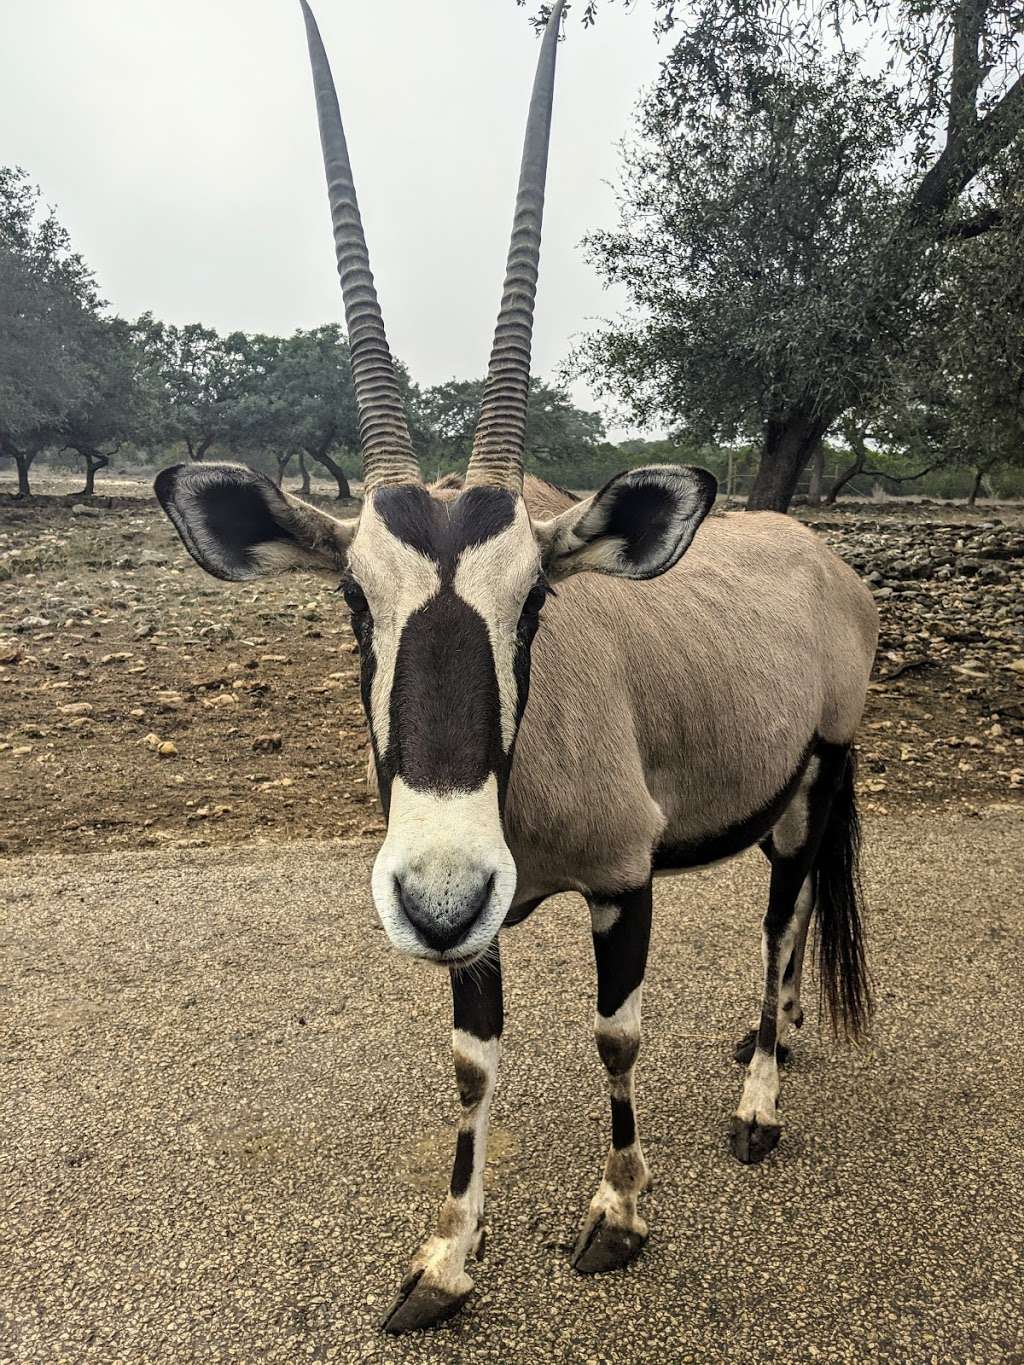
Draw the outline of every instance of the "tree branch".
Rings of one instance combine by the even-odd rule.
[[[908,206],[907,218],[911,224],[920,224],[939,217],[953,205],[960,194],[981,170],[1024,129],[1024,76],[1020,76],[982,120],[974,122],[969,130],[962,130],[948,141],[942,153],[923,178]]]
[[[919,471],[913,474],[898,476],[885,471],[862,468],[859,472],[867,476],[883,478],[895,483],[900,483],[914,481],[923,477],[939,466],[940,461],[935,461]]]
[[[947,125],[947,146],[971,133],[977,124],[977,96],[982,77],[980,61],[980,44],[988,0],[960,0],[954,19],[954,39],[951,64],[950,104]]]
[[[1001,226],[1005,217],[999,208],[991,208],[973,218],[956,221],[942,226],[937,235],[941,238],[953,238],[965,240],[980,236],[997,227]]]

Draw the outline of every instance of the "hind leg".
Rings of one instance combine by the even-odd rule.
[[[826,825],[835,782],[830,764],[823,767],[818,757],[813,757],[790,804],[772,831],[769,906],[762,922],[763,989],[760,1017],[750,1050],[748,1068],[741,1099],[731,1125],[731,1149],[738,1160],[746,1164],[760,1162],[776,1145],[782,1132],[777,1109],[779,1082],[777,1050],[790,1027],[799,1027],[803,1019],[799,992],[806,938],[814,903],[814,863]]]
[[[800,1030],[804,1017],[801,999],[801,983],[808,933],[814,909],[815,878],[813,870],[805,879],[797,898],[788,930],[780,947],[780,961],[784,963],[779,989],[777,1024],[776,1059],[779,1066],[784,1066],[790,1057],[790,1048],[784,1041],[790,1029]],[[746,1067],[754,1056],[759,1029],[759,1020],[753,1025],[736,1045],[734,1054],[737,1062]]]

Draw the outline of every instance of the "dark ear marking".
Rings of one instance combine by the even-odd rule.
[[[195,561],[216,578],[238,581],[295,568],[338,573],[343,569],[356,522],[341,522],[282,492],[268,479],[245,466],[221,463],[206,465],[179,465],[160,471],[154,485],[156,496]]]
[[[176,466],[160,471],[154,485],[156,496],[193,558],[213,576],[227,580],[253,576],[246,555],[252,545],[288,538],[288,533],[271,514],[261,489],[248,480],[225,477],[208,477],[196,488],[197,480],[188,478],[189,466]]]
[[[709,472],[695,467],[657,466],[617,474],[588,500],[535,527],[547,573],[556,580],[576,572],[589,570],[637,580],[653,578],[672,568],[692,542],[717,493],[717,482]]]

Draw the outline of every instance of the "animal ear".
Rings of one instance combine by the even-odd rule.
[[[355,533],[357,520],[340,521],[282,492],[272,481],[243,465],[223,464],[178,465],[162,470],[155,480],[155,494],[192,557],[211,575],[226,580],[244,580],[294,569],[337,574],[344,569],[349,545]]]
[[[682,466],[654,466],[617,474],[595,494],[549,520],[534,524],[541,550],[544,572],[553,582],[580,571],[595,571],[632,579],[649,579],[668,571],[682,556],[714,501],[717,491],[717,479],[704,469]]]

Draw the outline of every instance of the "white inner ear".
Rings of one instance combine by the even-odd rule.
[[[308,547],[297,540],[276,540],[253,544],[248,553],[255,574],[260,576],[277,574],[293,570],[301,570],[337,578],[341,568],[334,557],[323,549],[319,551]],[[351,523],[351,531],[346,530],[346,524],[339,522],[336,531],[332,531],[335,544],[340,550],[346,550],[354,534],[356,523]]]
[[[577,561],[574,556],[589,542],[579,533],[587,517],[594,509],[595,494],[553,517],[534,524],[534,531],[541,554],[545,573],[553,582],[587,566]],[[608,543],[616,558],[622,543],[620,539],[609,539]]]

